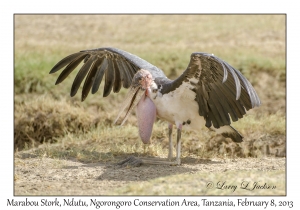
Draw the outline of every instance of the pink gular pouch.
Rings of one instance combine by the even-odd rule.
[[[140,137],[144,144],[149,144],[152,132],[154,121],[155,123],[156,115],[156,108],[154,104],[150,98],[147,95],[148,90],[147,89],[145,93],[142,97],[138,104],[136,109],[137,117],[139,132]]]
[[[128,106],[128,108],[121,124],[122,125],[124,124],[134,107],[136,107],[136,111],[138,124],[139,132],[140,137],[144,144],[149,144],[152,132],[154,121],[155,123],[156,115],[156,108],[154,104],[150,98],[148,96],[148,92],[152,90],[146,89],[146,90],[139,87],[132,87],[122,105],[118,115],[115,121],[115,123],[117,122],[123,112]]]

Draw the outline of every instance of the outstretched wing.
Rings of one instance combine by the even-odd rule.
[[[114,48],[97,48],[99,49],[84,50],[67,56],[55,65],[50,72],[50,74],[54,73],[63,68],[64,69],[59,76],[55,84],[61,83],[83,60],[84,64],[78,72],[74,80],[71,90],[71,96],[74,96],[77,92],[83,80],[86,77],[82,90],[82,100],[83,102],[91,90],[92,94],[96,93],[98,90],[104,76],[105,80],[103,96],[105,97],[109,95],[111,90],[118,93],[122,86],[125,88],[129,88],[134,74],[140,69],[148,70],[152,74],[153,78],[158,77],[165,77],[164,73],[160,69],[146,61],[132,54],[122,50]]]
[[[199,109],[199,115],[204,117],[206,121],[206,126],[210,128],[212,124],[216,128],[226,125],[231,125],[230,116],[233,121],[236,121],[246,113],[245,109],[248,110],[260,105],[260,100],[256,92],[250,83],[241,73],[226,62],[211,54],[197,52],[192,54],[191,57],[190,62],[187,68],[180,77],[173,81],[166,82],[166,79],[159,87],[162,94],[168,93],[179,87],[184,83],[189,83],[192,88],[190,89],[196,93],[195,101],[198,103]]]

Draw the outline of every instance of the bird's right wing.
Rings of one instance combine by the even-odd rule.
[[[57,63],[50,72],[50,74],[54,73],[63,68],[64,69],[59,76],[55,84],[61,83],[83,60],[84,64],[78,72],[74,80],[71,90],[71,96],[74,96],[77,92],[84,78],[86,77],[82,90],[82,101],[85,100],[91,89],[92,94],[96,93],[98,90],[104,76],[105,78],[103,97],[108,96],[113,89],[113,92],[119,92],[123,83],[123,88],[129,88],[131,84],[133,76],[139,69],[143,69],[147,70],[151,73],[153,78],[158,77],[165,77],[164,73],[160,69],[137,56],[122,50],[114,48],[97,48],[99,49],[85,50],[69,55]]]
[[[173,81],[166,82],[159,87],[161,93],[166,94],[180,87],[183,83],[187,83],[192,87],[190,91],[197,93],[194,100],[198,103],[199,111],[199,115],[204,117],[206,121],[206,126],[210,128],[212,124],[216,128],[226,125],[231,125],[230,116],[233,121],[236,121],[246,113],[245,108],[248,110],[260,105],[260,100],[256,92],[250,83],[241,73],[226,62],[211,54],[205,53],[193,53],[191,56],[190,62],[187,68],[180,77]]]

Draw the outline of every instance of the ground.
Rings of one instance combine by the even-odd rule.
[[[146,165],[139,167],[120,167],[114,162],[83,163],[76,160],[64,160],[40,157],[37,157],[27,152],[17,154],[15,161],[15,195],[259,195],[285,195],[285,165],[286,158],[272,158],[268,157],[262,158],[210,159],[200,159],[187,157],[182,160],[182,165],[178,166]],[[276,189],[261,189],[247,190],[241,188],[243,182],[249,182],[248,189],[253,189],[255,181],[262,187],[265,183],[269,186],[276,186]],[[237,186],[236,191],[231,187],[227,189],[228,184],[230,186]],[[213,182],[214,186],[208,185]]]

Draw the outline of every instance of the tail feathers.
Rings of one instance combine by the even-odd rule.
[[[215,131],[218,133],[221,133],[224,137],[229,138],[230,138],[235,142],[243,142],[243,137],[236,129],[231,126],[223,126]]]

